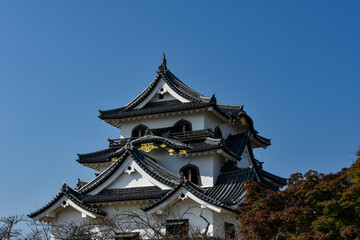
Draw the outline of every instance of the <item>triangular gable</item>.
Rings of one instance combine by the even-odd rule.
[[[140,187],[139,183],[140,184],[147,184],[143,186],[157,186],[163,190],[167,190],[171,189],[171,187],[155,179],[145,171],[141,167],[137,162],[135,162],[132,156],[128,155],[126,159],[120,167],[115,171],[112,174],[108,179],[98,186],[90,191],[88,194],[93,195],[97,194],[105,189],[110,189],[132,187]]]
[[[147,207],[143,208],[144,211],[152,213],[161,213],[167,206],[171,206],[172,204],[176,204],[177,201],[182,200],[189,198],[196,202],[196,203],[200,204],[201,208],[208,208],[214,211],[219,213],[224,210],[237,213],[237,210],[230,207],[215,199],[211,197],[206,195],[205,190],[200,188],[196,185],[190,182],[183,178],[182,179],[178,186],[164,196],[160,199]]]
[[[163,79],[160,79],[157,83],[155,87],[149,92],[147,96],[134,107],[134,109],[138,109],[142,108],[147,104],[151,102],[158,102],[169,101],[178,100],[180,104],[181,103],[186,103],[191,101],[183,97],[178,94],[173,90],[171,88]]]
[[[188,198],[199,204],[202,208],[208,208],[214,211],[219,213],[222,212],[222,208],[206,201],[198,197],[183,186],[180,185],[179,187],[175,189],[171,192],[158,201],[157,204],[152,205],[143,209],[145,211],[150,213],[151,214],[155,213],[160,214],[169,206],[172,206],[178,202],[184,200]]]
[[[51,201],[46,205],[38,210],[28,215],[31,218],[35,220],[50,221],[58,215],[64,208],[70,207],[81,213],[81,217],[85,218],[86,217],[95,218],[107,215],[102,211],[95,207],[86,204],[81,201],[78,197],[79,197],[76,191],[75,191],[69,187],[64,183],[59,194]]]
[[[166,101],[177,100],[182,103],[197,101],[202,101],[209,102],[210,98],[206,97],[192,89],[185,84],[181,81],[173,74],[167,69],[165,55],[157,73],[158,74],[154,81],[141,93],[125,107],[125,110],[135,109],[139,109],[143,107],[150,102],[157,102]],[[163,95],[160,98],[159,95]]]
[[[155,186],[155,185],[141,175],[141,174],[134,170],[135,171],[126,171],[121,174],[116,180],[109,185],[106,189],[114,189],[127,188],[144,187],[148,187]]]
[[[171,189],[176,185],[180,178],[175,174],[164,168],[158,164],[152,159],[132,146],[130,142],[122,148],[124,150],[122,155],[112,164],[105,170],[99,174],[96,178],[89,182],[77,191],[80,194],[88,194],[92,195],[96,194],[110,186],[111,184],[115,183],[119,176],[125,172],[130,172],[135,171],[139,173],[142,177],[155,186],[156,186],[163,190],[167,190]]]

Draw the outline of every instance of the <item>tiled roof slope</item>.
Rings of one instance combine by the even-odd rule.
[[[115,148],[108,148],[106,149],[94,152],[83,154],[78,154],[78,159],[76,160],[80,163],[97,163],[110,161],[109,160],[110,155],[115,152],[119,149]]]
[[[255,175],[254,171],[250,168],[243,169],[236,169],[232,171],[228,172],[222,172],[219,176],[215,186],[208,191],[208,196],[215,198],[227,205],[232,205],[242,203],[244,199],[245,190],[242,188],[245,181],[252,180],[254,179]]]
[[[126,110],[126,107],[103,111],[99,111],[100,113],[99,118],[103,120],[108,119],[119,119],[133,117],[164,113],[191,110],[198,109],[211,106],[212,104],[211,103],[201,102],[189,102],[187,103],[169,104],[151,105],[151,107],[142,108],[140,109]]]
[[[157,76],[151,84],[141,93],[124,108],[125,111],[132,109],[145,99],[152,91],[160,80],[165,81],[171,89],[181,96],[191,101],[203,101],[206,97],[190,88],[176,77],[176,76],[167,69],[165,55],[162,62],[157,71]]]
[[[85,195],[83,199],[83,202],[87,203],[110,202],[118,201],[137,200],[156,199],[160,198],[168,192],[170,190],[162,190],[158,187],[154,186],[155,187],[138,187],[134,188],[112,189],[106,189],[95,195]]]
[[[32,213],[28,214],[28,217],[32,218],[45,211],[48,209],[64,196],[65,196],[74,203],[80,207],[92,213],[103,216],[106,216],[106,213],[93,206],[88,205],[81,201],[82,196],[68,186],[64,183],[59,194],[56,197],[43,207],[36,211]]]
[[[226,140],[222,139],[218,139],[208,138],[201,141],[195,142],[191,142],[187,144],[181,142],[177,140],[162,137],[151,135],[147,135],[131,141],[131,144],[136,146],[142,143],[150,142],[161,143],[165,143],[169,147],[175,149],[186,149],[188,153],[192,153],[212,150],[217,149],[222,149],[233,157],[240,159],[242,153],[249,139],[247,132],[235,135],[230,135]],[[124,151],[124,147],[120,148],[110,148],[98,151],[92,153],[82,154],[78,154],[78,162],[83,164],[88,163],[95,163],[110,162],[112,157],[121,156]]]
[[[153,203],[143,208],[144,211],[148,211],[159,205],[164,202],[171,197],[182,187],[202,200],[216,206],[224,208],[233,212],[237,212],[237,210],[232,208],[229,206],[218,200],[207,195],[204,189],[202,189],[198,186],[188,181],[184,178],[182,178],[178,185],[172,190],[170,191],[161,198]]]
[[[245,181],[250,180],[258,180],[264,185],[273,189],[277,189],[286,183],[285,179],[279,177],[259,169],[254,164],[251,168],[241,169],[237,168],[235,163],[229,160],[227,165],[223,167],[216,183],[213,188],[204,189],[175,174],[156,163],[156,161],[137,149],[136,150],[130,142],[121,149],[122,155],[113,164],[100,174],[93,180],[81,187],[79,190],[75,191],[65,185],[60,193],[48,204],[39,210],[28,216],[33,217],[47,209],[65,195],[76,204],[87,210],[100,215],[104,215],[105,213],[94,207],[87,205],[89,203],[149,199],[159,199],[159,200],[143,209],[146,211],[151,209],[175,194],[177,190],[182,187],[193,194],[197,197],[209,203],[234,212],[238,211],[230,206],[244,202],[244,191],[242,187]],[[104,190],[94,196],[86,195],[113,175],[125,160],[129,156],[147,173],[153,178],[160,182],[172,187],[173,190],[162,190],[157,187],[148,187],[129,189]],[[238,142],[228,147],[232,148],[245,148],[247,142],[243,140],[244,136],[240,135],[235,135],[230,137],[232,142]],[[274,183],[264,180],[264,176],[274,182]],[[235,153],[239,154],[240,152],[233,149]],[[249,150],[252,158],[251,150]]]
[[[104,182],[116,172],[116,171],[122,164],[129,154],[133,160],[147,173],[152,177],[157,180],[169,186],[175,186],[178,181],[179,181],[179,177],[175,174],[161,166],[156,163],[156,161],[135,148],[129,143],[122,148],[123,153],[118,159],[118,160],[111,165],[105,170],[98,175],[98,176],[77,191],[82,194],[86,194],[100,185]]]

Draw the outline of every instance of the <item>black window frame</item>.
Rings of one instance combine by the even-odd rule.
[[[188,238],[189,234],[189,223],[188,219],[178,219],[174,220],[166,220],[166,234],[167,238],[174,239],[176,239]]]

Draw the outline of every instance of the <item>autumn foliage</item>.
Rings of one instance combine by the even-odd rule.
[[[288,179],[288,183],[286,189],[282,191],[274,191],[266,189],[256,182],[247,182],[245,188],[248,190],[246,198],[248,203],[238,208],[241,212],[239,219],[241,227],[240,231],[243,239],[275,239],[280,232],[284,233],[288,239],[310,240],[314,239],[360,239],[360,149],[357,154],[357,159],[350,168],[345,168],[336,173],[326,174],[321,174],[315,171],[309,171],[305,174],[295,173]]]

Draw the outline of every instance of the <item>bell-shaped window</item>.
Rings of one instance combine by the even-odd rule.
[[[190,122],[186,120],[183,119],[181,120],[174,124],[174,125],[171,132],[176,133],[192,131],[192,126]]]
[[[219,126],[216,126],[214,130],[214,134],[215,136],[213,137],[218,138],[222,138],[222,132]]]
[[[199,168],[196,166],[191,164],[187,164],[189,165],[186,165],[180,169],[180,175],[184,176],[187,180],[195,184],[200,185],[201,183],[200,179]]]
[[[140,137],[145,135],[145,133],[148,129],[148,127],[144,125],[141,125],[141,124],[137,126],[132,130],[132,134],[131,137]]]

